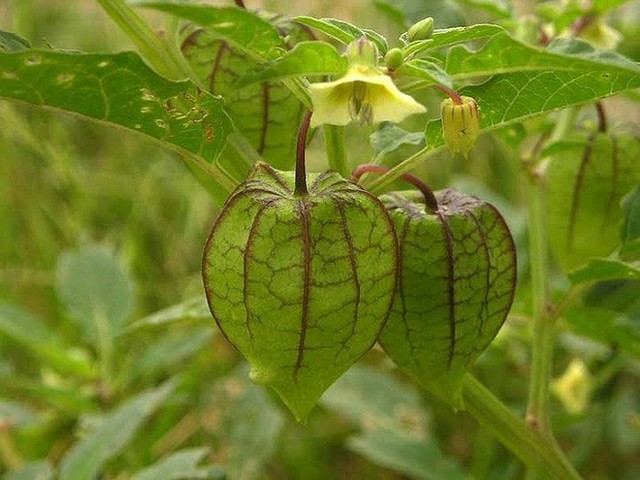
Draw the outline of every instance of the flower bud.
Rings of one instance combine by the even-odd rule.
[[[472,97],[461,96],[462,103],[460,105],[450,98],[445,99],[441,104],[441,112],[443,131],[443,136],[446,144],[452,154],[461,152],[466,158],[475,144],[480,132],[480,123],[478,106]]]
[[[407,34],[407,38],[409,42],[421,40],[425,40],[429,39],[432,35],[434,30],[434,21],[432,17],[428,17],[416,23],[408,30]]]
[[[379,54],[377,46],[365,36],[363,36],[358,39],[351,42],[346,48],[345,54],[350,66],[357,65],[368,67],[374,69],[378,69],[378,58]]]
[[[385,56],[385,64],[389,70],[395,70],[399,68],[403,64],[404,60],[404,56],[402,50],[398,48],[391,48]]]

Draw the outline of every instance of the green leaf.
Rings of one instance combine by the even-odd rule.
[[[155,389],[145,392],[130,399],[108,414],[98,428],[76,443],[71,448],[62,459],[60,465],[60,480],[90,479],[95,477],[107,461],[119,454],[128,444],[147,418],[158,409],[175,387],[170,381]]]
[[[126,332],[144,328],[166,328],[179,323],[205,323],[210,324],[211,320],[211,316],[204,297],[196,297],[159,311],[134,322],[127,327]]]
[[[216,7],[205,5],[197,5],[175,4],[144,0],[134,3],[137,5],[158,10],[195,23],[201,26],[218,39],[224,40],[235,49],[244,52],[255,60],[262,61],[273,58],[277,48],[285,46],[277,30],[272,24],[255,13],[236,7]]]
[[[451,76],[459,80],[485,75],[512,73],[525,73],[543,75],[552,72],[559,75],[563,73],[570,74],[577,78],[566,85],[560,93],[548,89],[555,95],[547,100],[552,102],[555,96],[569,95],[578,88],[583,76],[594,85],[625,84],[630,80],[633,85],[626,85],[625,89],[634,88],[635,83],[639,82],[640,66],[628,59],[613,52],[596,50],[588,43],[575,39],[556,39],[545,49],[535,47],[519,42],[504,32],[491,38],[484,47],[477,51],[472,51],[463,46],[453,47],[448,53],[446,69]]]
[[[425,81],[424,85],[439,84],[443,85],[449,88],[453,88],[453,82],[445,70],[443,70],[440,66],[433,62],[421,59],[415,59],[404,63],[396,72],[400,77],[411,77],[421,79]]]
[[[385,371],[362,365],[357,364],[344,374],[321,398],[320,403],[323,407],[338,413],[360,428],[379,430],[387,432],[396,432],[403,435],[421,438],[426,437],[428,418],[423,406],[420,393],[414,385],[401,382]]]
[[[331,37],[346,45],[364,36],[365,36],[375,43],[380,53],[383,55],[387,52],[387,46],[386,39],[381,35],[371,30],[365,29],[361,29],[354,25],[344,21],[332,18],[317,18],[305,16],[298,16],[293,18],[294,21],[304,25],[306,25]]]
[[[441,48],[461,43],[468,42],[494,36],[501,33],[505,33],[504,28],[500,26],[491,24],[477,24],[469,26],[457,27],[443,29],[436,29],[433,33],[430,39],[416,41],[409,43],[403,49],[406,56],[413,55],[428,51],[432,51]]]
[[[415,386],[401,382],[388,373],[371,367],[356,365],[347,372],[325,394],[320,401],[323,406],[344,416],[364,431],[348,439],[347,445],[352,450],[377,464],[419,479],[460,479],[465,478],[455,463],[445,458],[437,445],[427,434],[428,418],[422,406],[421,396]]]
[[[627,3],[631,0],[594,0],[591,5],[591,10],[594,14],[598,14],[600,15],[607,12],[607,11],[615,9],[626,3]]]
[[[619,224],[623,219],[623,214],[619,206],[622,196],[640,181],[640,145],[635,138],[628,136],[612,136],[600,133],[580,137],[575,141],[560,142],[553,150],[546,170],[547,182],[548,228],[549,242],[553,255],[565,270],[570,270],[585,263],[591,257],[604,257],[609,255],[619,243]]]
[[[376,464],[401,473],[415,479],[426,480],[464,480],[470,477],[452,460],[445,457],[440,449],[432,441],[423,441],[413,438],[405,437],[395,434],[390,434],[381,430],[374,430],[349,438],[347,444],[350,449]]]
[[[318,75],[335,75],[339,76],[345,73],[347,68],[347,60],[331,45],[325,42],[316,41],[298,43],[291,51],[286,52],[283,56],[263,67],[259,68],[256,72],[252,72],[242,78],[238,83],[238,87],[259,81],[276,80],[293,76]]]
[[[633,318],[615,311],[593,307],[574,307],[565,314],[569,329],[576,334],[586,337],[596,342],[603,343],[613,349],[623,352],[636,358],[640,358],[640,322],[638,318]]]
[[[29,462],[14,470],[12,470],[2,476],[2,480],[53,480],[55,472],[47,460],[38,460]]]
[[[211,430],[219,445],[223,445],[227,454],[227,460],[223,466],[229,479],[257,480],[263,478],[262,472],[266,463],[275,452],[285,422],[282,412],[275,407],[263,389],[253,384],[248,378],[247,369],[243,366],[237,368],[229,375],[216,383],[208,398],[208,411],[216,421]]]
[[[632,265],[615,260],[600,258],[591,258],[585,266],[573,271],[569,273],[569,279],[575,284],[592,281],[621,280],[640,280],[640,268],[636,267]]]
[[[279,82],[270,82],[258,83],[238,88],[237,83],[242,77],[260,67],[264,63],[252,60],[240,50],[225,41],[220,40],[215,34],[206,30],[197,29],[191,32],[187,31],[182,41],[182,52],[192,69],[200,80],[208,86],[210,92],[225,97],[225,108],[232,118],[236,127],[263,158],[276,167],[283,169],[291,168],[295,159],[296,135],[292,135],[299,127],[305,108],[292,92]],[[277,26],[287,33],[289,38],[293,41],[308,39],[309,34],[299,26],[282,20]],[[238,161],[228,154],[223,157],[223,166],[232,168]]]
[[[640,87],[640,67],[629,60],[614,53],[597,51],[585,43],[576,40],[557,42],[554,48],[545,50],[525,45],[504,34],[495,35],[480,51],[472,52],[462,47],[452,48],[447,59],[447,71],[454,80],[463,80],[478,76],[493,75],[489,80],[479,85],[462,88],[461,94],[475,98],[481,113],[481,131],[488,131],[544,113],[596,100],[635,88]],[[441,121],[437,120],[427,124],[427,143],[435,148],[443,145]]]
[[[35,422],[36,418],[36,414],[35,412],[16,402],[0,398],[0,424],[10,426],[10,428],[21,427]]]
[[[483,10],[488,13],[498,18],[510,18],[513,12],[513,6],[510,1],[502,0],[458,0],[458,3],[462,5]]]
[[[169,335],[155,343],[145,350],[142,353],[128,371],[128,382],[130,383],[140,377],[152,375],[174,365],[179,365],[181,361],[185,360],[195,354],[206,345],[211,343],[215,332],[211,321],[209,318],[210,328],[193,328],[188,331]]]
[[[124,326],[132,312],[133,304],[133,287],[132,282],[115,257],[104,248],[96,246],[89,246],[77,251],[65,252],[59,260],[56,272],[56,290],[60,299],[65,305],[71,316],[82,329],[88,339],[95,345],[100,345],[101,341],[111,341]]]
[[[123,127],[146,135],[183,154],[200,156],[211,162],[221,152],[233,127],[230,120],[223,110],[223,101],[199,89],[189,81],[173,82],[160,77],[145,65],[138,55],[129,52],[114,54],[74,54],[40,50],[28,50],[15,53],[0,53],[0,98],[21,101],[39,106],[58,109],[112,125]]]
[[[637,185],[632,191],[623,198],[622,203],[624,214],[624,218],[621,231],[621,245],[620,256],[624,259],[640,259],[640,185]]]
[[[8,52],[26,50],[31,48],[29,41],[13,33],[0,30],[0,51],[6,51]]]
[[[49,366],[60,373],[74,375],[83,378],[93,378],[94,372],[92,365],[83,357],[77,355],[78,351],[64,346],[64,342],[60,338],[35,316],[18,307],[0,302],[0,334],[25,347]]]
[[[399,127],[395,124],[390,122],[382,122],[379,126],[370,136],[370,141],[377,157],[381,157],[396,150],[405,145],[411,145],[420,146],[424,144],[424,132],[409,132]]]
[[[206,468],[198,466],[207,454],[208,448],[205,447],[201,448],[191,448],[178,451],[137,473],[132,478],[132,480],[171,480],[190,479],[190,480],[210,478]]]
[[[63,380],[56,384],[52,385],[43,383],[29,379],[23,379],[19,377],[13,377],[6,382],[11,382],[14,390],[21,392],[24,396],[37,401],[38,403],[46,405],[58,412],[65,414],[79,415],[95,408],[95,398],[92,393],[86,390],[78,388],[77,383]]]

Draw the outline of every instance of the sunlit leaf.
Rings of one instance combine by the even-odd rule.
[[[210,161],[220,153],[232,128],[232,124],[223,110],[223,101],[199,89],[190,81],[174,82],[165,79],[154,72],[134,53],[98,54],[65,53],[45,50],[25,50],[14,53],[0,53],[0,98],[20,101],[43,107],[53,108],[144,134],[179,152],[198,155]]]

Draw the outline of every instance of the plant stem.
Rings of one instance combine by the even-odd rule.
[[[546,314],[548,305],[548,252],[544,214],[545,208],[542,188],[538,178],[534,178],[529,186],[528,197],[529,254],[531,275],[533,336],[532,337],[532,360],[529,396],[526,418],[528,423],[543,436],[548,438],[552,437],[549,413],[549,388],[552,372],[552,363],[555,335],[553,318]]]
[[[464,379],[463,397],[466,411],[473,416],[532,471],[541,476],[559,480],[577,480],[581,478],[554,442],[548,442],[529,428],[521,418],[512,412],[474,377],[467,373]]]
[[[344,127],[326,124],[323,125],[323,129],[325,140],[325,144],[329,167],[330,169],[335,171],[346,178],[350,178],[350,169],[346,157],[344,145]]]
[[[385,189],[404,174],[409,172],[417,166],[423,161],[429,157],[438,153],[446,147],[442,145],[434,148],[429,146],[425,147],[404,161],[392,168],[385,174],[366,184],[368,190],[375,194],[383,193]]]
[[[528,403],[526,415],[527,422],[547,441],[555,443],[550,421],[549,403],[550,397],[549,391],[552,374],[553,354],[555,339],[555,321],[558,315],[551,313],[548,293],[548,249],[545,210],[544,169],[547,163],[544,159],[531,174],[527,192],[529,240],[529,257],[531,277],[533,331],[532,336],[532,361]],[[557,141],[564,137],[573,127],[577,109],[567,109],[561,113],[554,129],[549,138],[548,143]]]
[[[300,196],[304,196],[308,195],[308,192],[306,180],[306,161],[305,157],[307,136],[309,129],[312,113],[311,111],[307,111],[304,116],[298,135],[295,171],[295,195]]]

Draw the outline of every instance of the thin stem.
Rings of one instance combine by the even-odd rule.
[[[344,144],[344,127],[325,124],[323,127],[324,136],[329,168],[337,172],[344,177],[347,178],[349,174],[349,168],[346,156]]]
[[[530,176],[528,191],[528,201],[529,253],[531,277],[533,330],[532,337],[532,361],[528,403],[526,417],[530,425],[549,441],[555,443],[550,423],[549,404],[550,396],[549,391],[552,374],[552,364],[555,339],[555,321],[557,317],[549,311],[548,282],[548,250],[545,213],[546,209],[542,171],[547,161],[543,160]],[[564,137],[573,127],[577,109],[567,109],[560,114],[554,130],[549,137],[548,142],[552,143]]]
[[[552,436],[549,414],[549,388],[552,372],[552,362],[555,333],[554,320],[546,314],[549,301],[548,296],[548,249],[546,236],[544,195],[538,178],[534,178],[529,186],[528,195],[529,252],[531,276],[531,287],[533,300],[532,313],[533,326],[531,378],[526,418],[528,423],[536,430],[546,437]]]
[[[305,163],[306,141],[311,119],[312,113],[311,111],[307,111],[303,119],[298,135],[296,159],[295,180],[295,195],[302,196],[308,195],[308,191],[306,181],[306,167]]]
[[[442,92],[446,94],[456,105],[462,105],[463,103],[462,98],[458,92],[454,90],[439,84],[437,84],[433,85]]]
[[[607,131],[608,127],[607,119],[603,104],[601,101],[596,101],[595,105],[598,117],[598,132],[604,133]]]
[[[446,147],[442,145],[435,148],[427,146],[389,170],[388,172],[372,181],[365,184],[368,190],[375,194],[380,194],[396,180],[402,177],[402,175],[411,171],[426,159],[438,153]]]
[[[417,177],[408,173],[406,173],[401,176],[402,179],[418,188],[424,197],[425,205],[430,212],[436,212],[438,209],[438,205],[437,200],[430,186]],[[359,182],[360,178],[366,173],[380,173],[384,174],[391,170],[387,167],[373,164],[362,164],[355,169],[352,175],[354,181]]]
[[[474,417],[484,427],[488,430],[507,448],[525,464],[528,469],[543,477],[558,480],[577,480],[581,478],[554,442],[549,442],[542,438],[529,428],[523,420],[512,412],[474,377],[467,373],[464,379],[463,397],[466,411]]]

